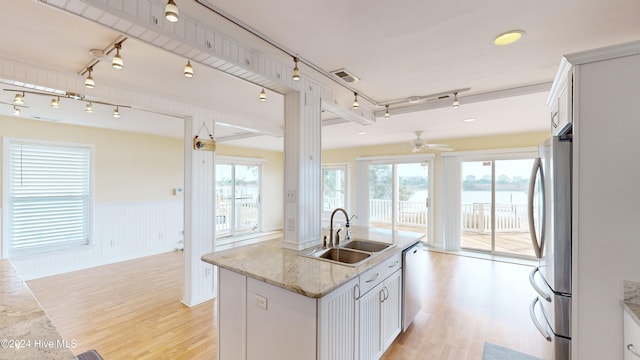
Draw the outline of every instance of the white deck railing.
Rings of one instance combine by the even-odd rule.
[[[218,203],[216,210],[216,231],[218,235],[226,232],[230,232],[231,228],[231,221],[235,218],[235,231],[240,232],[252,229],[257,226],[257,220],[258,213],[257,208],[257,204],[253,199],[250,198],[246,199],[236,199],[235,214],[232,214],[232,207],[230,203]]]
[[[496,232],[528,232],[528,218],[526,212],[526,204],[497,204],[495,216]],[[478,203],[462,205],[462,220],[463,230],[481,233],[491,233],[491,208],[490,204]],[[400,201],[399,203],[397,224],[404,225],[426,225],[428,210],[423,202]],[[370,199],[370,222],[391,223],[392,215],[392,204],[391,200]]]

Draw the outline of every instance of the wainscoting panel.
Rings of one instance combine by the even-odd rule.
[[[12,262],[24,279],[28,280],[52,275],[161,253],[175,250],[183,239],[184,208],[182,198],[173,200],[152,202],[133,203],[96,204],[94,216],[94,238],[93,244],[83,249],[42,255],[17,258],[11,258]]]

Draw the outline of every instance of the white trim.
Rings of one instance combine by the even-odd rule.
[[[565,55],[565,57],[572,65],[578,65],[622,57],[640,54],[640,41],[636,41],[609,46],[596,49],[573,53],[571,54]]]
[[[262,165],[268,161],[265,159],[259,158],[243,157],[224,155],[215,155],[216,164],[218,162],[244,165],[249,163],[254,164],[258,163]]]
[[[354,160],[359,161],[367,161],[374,162],[383,161],[406,162],[414,162],[422,160],[429,160],[435,158],[435,154],[431,153],[424,153],[422,154],[395,155],[376,156],[372,156],[358,157]]]
[[[527,154],[539,151],[538,150],[537,147],[524,147],[522,148],[514,148],[496,149],[484,150],[470,151],[450,152],[445,154],[441,154],[442,157],[460,157],[475,156],[498,155],[502,155],[509,156],[507,155]],[[495,157],[496,159],[500,159],[502,157]]]
[[[552,105],[558,98],[560,94],[566,85],[566,80],[573,66],[565,57],[563,57],[554,79],[553,84],[549,93],[546,103],[548,106],[552,106]]]

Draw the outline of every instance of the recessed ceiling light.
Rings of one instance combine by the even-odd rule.
[[[512,44],[513,43],[519,40],[525,33],[524,31],[520,30],[514,30],[507,32],[497,36],[494,40],[494,44],[499,46]]]
[[[477,120],[474,118],[468,118],[463,120],[465,122],[473,122]]]
[[[365,131],[361,131],[356,133],[358,135],[363,135],[367,133]]]

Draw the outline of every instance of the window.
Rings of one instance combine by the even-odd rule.
[[[261,212],[261,189],[263,160],[257,159],[241,158],[218,156],[216,160],[215,170],[216,218],[216,238],[231,237],[252,233],[260,232]],[[226,243],[219,240],[218,244]]]
[[[5,218],[4,256],[19,256],[77,248],[91,243],[93,195],[92,182],[92,159],[93,147],[84,145],[58,144],[5,138],[4,145],[4,197]]]
[[[322,187],[323,185],[322,212],[329,215],[335,208],[347,208],[346,197],[347,175],[347,166],[323,166],[322,170],[323,178]]]

